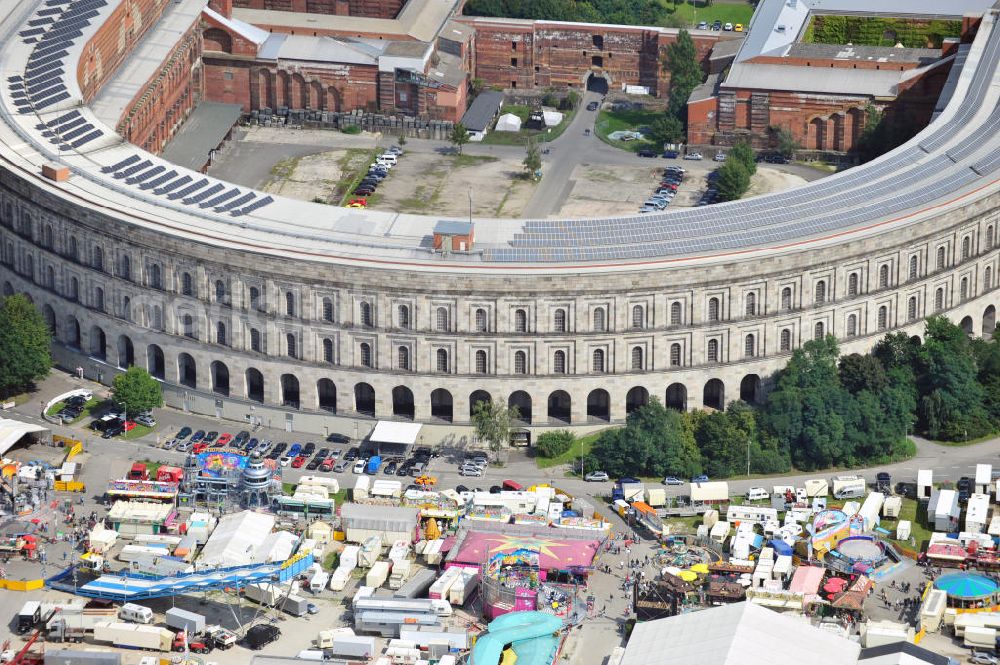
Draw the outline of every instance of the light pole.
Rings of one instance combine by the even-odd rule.
[[[748,437],[747,442],[747,475],[749,479],[751,466],[750,461],[750,440]]]
[[[471,186],[468,190],[469,206],[469,223],[472,224],[473,212],[473,204],[472,191]]]

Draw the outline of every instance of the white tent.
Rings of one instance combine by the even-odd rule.
[[[48,428],[42,426],[9,419],[0,419],[0,455],[4,454],[17,443],[26,435],[31,433],[48,432]]]
[[[405,445],[412,445],[416,442],[422,427],[421,423],[414,423],[383,421],[378,421],[374,429],[368,438],[372,443],[379,443]]]
[[[515,132],[521,130],[521,119],[516,115],[509,113],[500,116],[497,121],[495,129],[497,131]]]
[[[560,124],[564,118],[564,114],[558,111],[550,109],[543,109],[543,119],[546,127],[554,127]]]
[[[628,642],[621,665],[661,665],[667,661],[672,665],[772,665],[779,660],[788,663],[807,662],[813,665],[855,665],[860,651],[859,644],[816,627],[801,619],[775,612],[753,603],[743,602],[636,624]],[[664,657],[664,645],[669,645],[670,659]]]
[[[248,564],[263,561],[259,556],[268,554],[265,550],[275,545],[275,539],[270,537],[275,523],[275,516],[248,511],[223,515],[205,545],[195,565],[200,569],[215,567],[225,567]]]

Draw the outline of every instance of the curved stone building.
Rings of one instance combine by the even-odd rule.
[[[616,219],[448,221],[425,217],[339,208],[272,197],[187,171],[125,142],[86,106],[80,80],[93,38],[121,4],[120,0],[21,0],[0,27],[0,280],[4,291],[30,294],[56,332],[58,362],[109,382],[118,368],[139,364],[164,381],[168,403],[192,411],[315,433],[334,426],[333,416],[465,423],[476,400],[493,398],[516,404],[531,426],[621,422],[629,411],[654,396],[675,408],[722,407],[730,400],[759,398],[762,379],[781,367],[794,349],[815,336],[834,334],[847,352],[867,350],[889,330],[922,334],[924,316],[943,312],[975,335],[995,328],[1000,146],[1000,34],[993,9],[984,13],[974,42],[963,48],[963,66],[954,66],[937,117],[917,138],[876,161],[784,193],[703,208]]]

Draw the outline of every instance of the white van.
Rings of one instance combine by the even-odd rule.
[[[745,493],[745,499],[748,501],[754,501],[767,500],[771,497],[764,487],[752,487]]]
[[[376,160],[377,163],[388,164],[386,165],[395,166],[398,161],[396,155],[391,153],[382,153]]]
[[[154,620],[154,615],[151,608],[131,603],[125,603],[119,610],[118,615],[120,619],[141,624],[151,624]]]

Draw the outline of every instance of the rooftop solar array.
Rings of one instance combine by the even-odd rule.
[[[179,202],[195,209],[211,209],[218,213],[228,213],[232,216],[237,217],[259,209],[273,202],[270,196],[261,196],[256,192],[242,190],[221,181],[214,181],[206,177],[195,180],[191,175],[179,175],[178,171],[161,164],[157,164],[136,154],[101,169],[103,173],[127,184],[137,186],[139,190],[149,191],[167,201]],[[68,122],[72,121],[69,113],[59,119]]]

